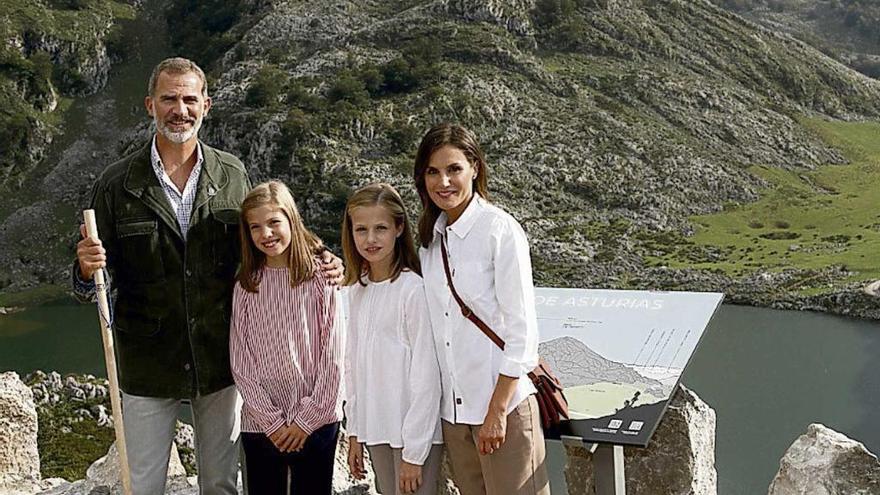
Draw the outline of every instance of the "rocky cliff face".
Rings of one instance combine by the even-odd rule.
[[[857,0],[814,0],[810,1],[790,0],[711,0],[716,4],[730,9],[749,19],[770,29],[784,31],[861,72],[874,78],[880,78],[880,54],[876,26],[880,18],[880,7],[874,2],[861,2]]]
[[[102,0],[89,5],[81,1],[61,2],[27,2],[16,0],[3,5],[9,9],[0,30],[4,42],[0,47],[0,100],[7,111],[2,117],[4,146],[0,159],[0,186],[20,184],[32,168],[43,159],[53,138],[61,130],[58,125],[60,117],[52,114],[58,110],[59,97],[75,97],[95,93],[107,82],[111,61],[107,46],[114,32],[114,23],[121,17],[132,16],[133,10],[127,1]]]
[[[411,158],[421,131],[442,120],[460,121],[478,132],[490,158],[492,198],[522,221],[530,236],[538,283],[549,285],[734,289],[743,285],[741,302],[774,302],[781,299],[777,284],[768,293],[755,290],[748,276],[739,280],[704,271],[648,270],[645,265],[653,247],[694,231],[688,216],[719,211],[725,205],[754,201],[767,183],[747,170],[752,163],[796,171],[847,161],[801,124],[801,116],[820,115],[841,119],[871,118],[880,112],[880,86],[791,37],[767,30],[704,1],[603,1],[539,2],[462,0],[406,2],[278,2],[218,64],[214,112],[206,138],[242,156],[257,180],[278,176],[292,184],[309,220],[332,243],[336,237],[340,208],[350,187],[380,179],[398,185],[415,213],[418,207],[411,183]],[[416,80],[408,89],[393,86],[402,75]]]
[[[94,26],[94,31],[88,29],[81,40],[65,40],[44,32],[25,32],[11,40],[11,44],[18,46],[26,58],[40,52],[46,53],[53,64],[71,69],[59,74],[57,81],[60,91],[69,96],[81,96],[94,93],[106,84],[110,66],[110,60],[105,41],[113,25],[113,18],[107,18],[102,25]]]
[[[795,274],[767,274],[759,269],[736,275],[705,270],[671,269],[656,261],[657,254],[679,249],[696,229],[690,217],[757,200],[768,182],[747,169],[751,164],[806,173],[824,164],[843,164],[847,160],[802,123],[805,116],[855,120],[880,115],[880,84],[849,69],[798,40],[760,26],[702,0],[417,0],[350,2],[314,1],[241,2],[247,13],[214,48],[228,46],[211,66],[214,106],[203,134],[204,140],[241,156],[255,181],[276,177],[290,184],[308,222],[331,246],[337,243],[341,209],[351,188],[380,179],[399,187],[414,217],[420,208],[410,179],[413,153],[423,131],[438,121],[458,121],[476,130],[489,157],[491,198],[520,219],[530,237],[537,284],[562,286],[725,290],[738,302],[839,310],[827,297],[814,303],[786,289],[785,278],[827,277],[835,293],[848,272],[835,267],[817,275],[795,266]],[[27,252],[0,264],[0,280],[8,279],[8,292],[28,288],[38,281],[64,283],[65,266],[37,267],[20,261]],[[697,249],[690,255],[697,262],[723,259],[723,248]],[[79,206],[87,203],[87,187],[68,201]],[[51,242],[70,242],[70,228]],[[82,170],[96,170],[92,163],[83,163]],[[25,275],[40,268],[39,278]]]

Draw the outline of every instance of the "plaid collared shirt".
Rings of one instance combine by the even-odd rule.
[[[190,221],[202,164],[204,160],[200,142],[196,145],[196,162],[181,193],[165,171],[156,144],[156,139],[154,135],[151,147],[151,161],[153,169],[177,218],[184,241],[185,241]]]

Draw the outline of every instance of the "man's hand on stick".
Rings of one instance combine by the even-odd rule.
[[[106,266],[106,252],[100,240],[95,240],[87,236],[85,224],[80,224],[80,232],[83,238],[77,245],[77,257],[79,264],[80,274],[83,280],[91,280],[95,272]]]

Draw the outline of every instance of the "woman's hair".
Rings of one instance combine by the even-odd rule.
[[[268,205],[277,208],[283,212],[290,224],[291,237],[288,256],[289,279],[292,287],[308,280],[313,274],[316,266],[314,256],[322,247],[322,241],[305,227],[289,189],[282,182],[274,180],[257,185],[250,191],[242,202],[240,216],[241,266],[238,276],[238,280],[243,288],[250,292],[257,292],[260,281],[260,273],[266,262],[266,255],[255,246],[251,236],[247,216],[251,210]]]
[[[351,285],[356,282],[366,285],[362,277],[369,273],[369,263],[361,256],[356,247],[351,216],[353,209],[361,207],[380,206],[384,208],[393,219],[396,227],[402,226],[402,231],[395,241],[393,257],[391,281],[395,281],[404,268],[421,275],[420,263],[416,252],[409,220],[402,199],[396,190],[390,185],[386,183],[372,183],[357,190],[348,199],[342,224],[342,244],[345,263],[345,274],[344,285]]]
[[[423,206],[418,225],[419,242],[423,247],[427,247],[433,239],[434,224],[442,211],[429,197],[425,183],[425,176],[431,157],[435,151],[445,146],[452,146],[460,150],[478,173],[474,183],[474,189],[475,193],[488,200],[488,169],[484,155],[473,132],[458,124],[442,123],[434,126],[423,136],[416,155],[413,177]]]

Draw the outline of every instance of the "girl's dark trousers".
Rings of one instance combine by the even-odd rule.
[[[286,495],[289,480],[290,495],[332,495],[332,483],[339,422],[323,425],[308,437],[300,452],[281,453],[265,434],[242,432],[241,436],[247,473],[248,492],[252,495]],[[288,479],[288,468],[291,474]]]

